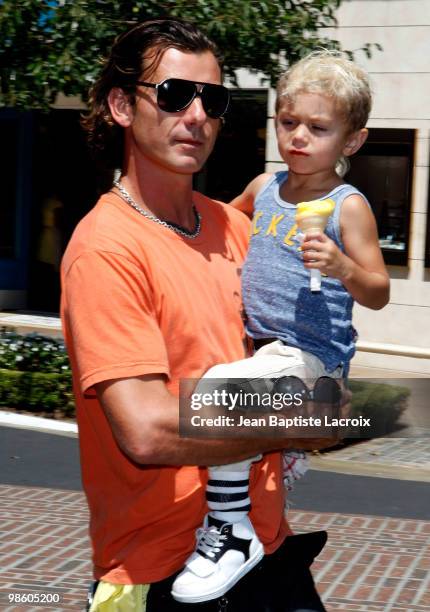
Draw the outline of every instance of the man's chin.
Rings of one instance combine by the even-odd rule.
[[[183,158],[180,163],[176,163],[176,169],[178,173],[186,175],[192,175],[200,171],[203,167],[206,161],[206,158],[203,162],[201,159],[189,158]]]

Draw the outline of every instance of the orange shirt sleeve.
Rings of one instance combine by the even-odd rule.
[[[157,315],[152,297],[152,289],[143,269],[120,254],[105,251],[90,250],[82,252],[66,272],[63,281],[63,294],[66,335],[71,334],[74,339],[71,358],[75,361],[82,392],[86,391],[96,383],[106,380],[158,373],[169,375],[169,364],[164,340],[157,321]]]

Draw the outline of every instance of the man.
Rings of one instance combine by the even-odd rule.
[[[178,394],[180,378],[198,378],[215,363],[235,361],[245,356],[240,294],[240,269],[247,248],[248,220],[239,212],[192,191],[192,176],[201,169],[212,149],[228,102],[228,92],[221,84],[221,70],[215,45],[189,23],[168,19],[141,23],[118,38],[92,91],[86,126],[92,147],[109,162],[122,166],[121,178],[77,226],[62,263],[62,320],[74,375],[83,480],[89,505],[95,579],[100,581],[91,610],[139,610],[142,584],[151,583],[147,605],[148,612],[166,612],[196,607],[175,602],[169,594],[173,579],[194,547],[195,531],[206,511],[204,491],[207,470],[195,466],[235,462],[261,452],[266,454],[255,468],[251,489],[253,509],[250,515],[267,555],[248,576],[247,597],[240,591],[242,581],[221,601],[200,605],[201,609],[255,612],[282,610],[324,610],[316,593],[308,567],[324,542],[290,539],[288,548],[283,542],[291,532],[284,518],[280,448],[289,447],[317,448],[316,440],[203,440],[178,437]],[[280,576],[289,575],[290,587]]]

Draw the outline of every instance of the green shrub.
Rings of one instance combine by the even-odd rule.
[[[349,387],[352,393],[352,417],[362,416],[366,418],[371,418],[372,430],[372,435],[384,435],[395,430],[397,422],[406,408],[410,394],[410,389],[404,386],[394,385],[383,383],[355,380],[353,379],[349,381]]]
[[[38,412],[53,413],[57,410],[61,410],[66,415],[71,417],[74,413],[74,405],[71,387],[71,377],[70,373],[65,374],[15,371],[0,369],[0,405],[8,407]]]
[[[70,366],[68,357],[63,340],[49,337],[34,333],[25,335],[18,334],[14,329],[2,328],[0,332],[0,406],[39,412],[52,413],[59,411],[68,416],[74,416],[74,407]]]

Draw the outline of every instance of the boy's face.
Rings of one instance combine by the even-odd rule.
[[[366,130],[352,133],[336,108],[335,103],[332,99],[325,95],[317,93],[303,93],[296,94],[295,100],[281,99],[276,119],[276,130],[279,152],[284,161],[288,164],[290,171],[300,174],[313,174],[326,171],[333,172],[339,157],[351,155],[364,143]],[[360,141],[358,145],[357,136],[361,134]]]

